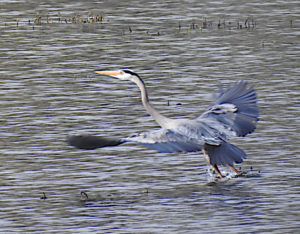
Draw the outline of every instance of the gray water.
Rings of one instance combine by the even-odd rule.
[[[0,1],[0,119],[1,125],[0,140],[0,232],[95,233],[236,233],[251,232],[295,233],[300,231],[299,112],[299,75],[300,7],[298,1],[190,1],[59,1]],[[94,69],[124,67],[132,69],[143,77],[148,88],[152,102],[162,113],[170,117],[197,117],[209,104],[218,85],[246,80],[255,87],[259,97],[260,120],[254,133],[242,139],[232,139],[234,143],[247,152],[248,159],[241,165],[243,171],[255,170],[254,176],[234,178],[209,184],[208,167],[201,153],[179,154],[162,154],[131,144],[91,151],[81,151],[68,146],[65,140],[69,134],[95,134],[105,136],[122,137],[156,128],[157,124],[146,113],[141,104],[138,88],[133,84],[95,75]],[[87,17],[102,15],[101,22],[95,22]],[[42,199],[45,192],[47,199]]]

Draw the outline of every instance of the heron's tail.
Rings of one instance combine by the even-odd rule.
[[[68,136],[67,139],[68,144],[75,147],[79,149],[92,150],[98,148],[100,148],[110,146],[116,146],[121,144],[125,142],[124,141],[120,139],[113,139],[96,136],[88,135],[75,135],[71,136]]]
[[[218,145],[214,145],[204,144],[203,151],[204,149],[204,153],[207,158],[207,159],[211,165],[224,165],[224,166],[228,165],[233,166],[233,163],[242,163],[244,158],[246,160],[246,156],[245,152],[236,146],[227,142],[222,142],[222,144]]]

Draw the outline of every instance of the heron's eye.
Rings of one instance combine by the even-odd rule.
[[[124,71],[120,71],[120,75],[124,75],[126,73]]]

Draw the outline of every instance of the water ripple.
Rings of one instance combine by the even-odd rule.
[[[200,1],[170,2],[110,1],[106,3],[78,2],[62,2],[54,4],[44,1],[31,1],[30,6],[19,1],[8,1],[0,3],[1,65],[0,73],[1,169],[1,193],[0,232],[95,232],[134,233],[147,232],[156,233],[234,232],[285,232],[296,233],[299,229],[298,221],[299,193],[299,168],[296,160],[299,152],[299,58],[299,9],[297,1],[279,1],[269,2],[253,1],[209,2]],[[69,134],[86,133],[118,137],[126,136],[157,127],[156,123],[147,115],[141,103],[137,87],[133,84],[94,75],[92,70],[102,68],[132,68],[143,77],[149,89],[151,100],[162,113],[170,117],[186,116],[197,117],[209,104],[218,85],[231,83],[241,79],[246,80],[257,90],[261,115],[256,132],[247,138],[232,140],[247,152],[248,160],[242,164],[242,169],[259,171],[259,176],[236,178],[222,182],[210,183],[205,160],[199,153],[185,154],[160,154],[135,145],[123,145],[118,148],[106,148],[94,151],[80,151],[68,146],[65,140]],[[71,17],[88,19],[88,14],[103,15],[102,23],[72,23]],[[34,22],[38,15],[42,17],[39,24]],[[41,199],[44,193],[48,199]]]

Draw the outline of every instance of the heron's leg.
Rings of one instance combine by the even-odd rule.
[[[218,168],[216,164],[213,164],[212,166],[213,168],[217,173],[220,177],[221,178],[223,178],[223,176]]]
[[[234,166],[230,165],[228,165],[230,169],[231,168],[235,173],[239,174],[240,173]]]
[[[223,178],[223,176],[218,168],[216,164],[212,164],[210,162],[210,158],[206,151],[204,150],[206,149],[202,149],[202,153],[203,153],[209,165],[210,163],[212,166],[212,168],[216,171],[214,172],[218,172],[216,173],[221,177],[219,178]]]

